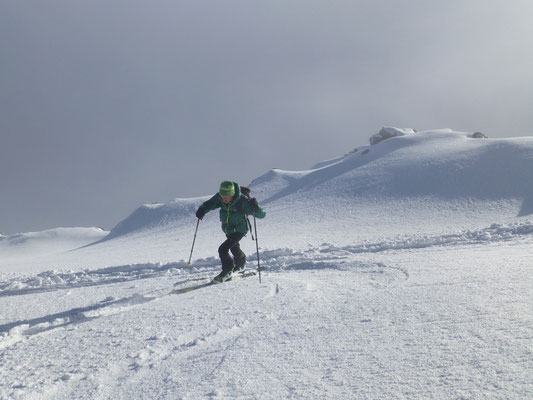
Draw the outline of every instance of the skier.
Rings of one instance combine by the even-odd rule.
[[[226,235],[227,239],[221,244],[218,250],[220,259],[222,264],[222,272],[214,278],[214,282],[221,283],[231,278],[233,272],[243,271],[246,261],[246,255],[242,252],[239,242],[248,232],[248,224],[247,214],[254,215],[258,218],[264,218],[266,214],[265,210],[261,208],[255,198],[250,199],[245,195],[241,193],[240,187],[237,183],[230,181],[223,181],[220,186],[219,192],[200,206],[196,213],[196,217],[201,220],[207,212],[220,208],[220,220],[222,223],[222,229]],[[229,253],[230,250],[233,255],[233,259]]]

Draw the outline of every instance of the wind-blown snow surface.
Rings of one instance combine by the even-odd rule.
[[[77,231],[52,241],[47,233],[25,235],[22,245],[10,236],[0,238],[0,398],[12,399],[143,399],[254,398],[461,399],[533,399],[533,294],[531,258],[533,236],[533,138],[507,139],[472,139],[469,134],[445,130],[416,133],[402,129],[404,135],[359,148],[342,157],[319,163],[311,170],[294,172],[273,170],[251,182],[253,193],[267,210],[267,218],[257,221],[263,282],[251,277],[183,294],[171,295],[171,289],[204,282],[218,272],[217,248],[223,238],[216,213],[211,213],[200,223],[192,265],[187,264],[196,222],[193,211],[206,197],[142,206],[109,233],[101,231]],[[255,243],[248,236],[241,244],[249,257],[248,268],[255,268]]]

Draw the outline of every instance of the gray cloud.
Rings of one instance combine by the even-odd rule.
[[[481,130],[493,137],[531,135],[533,96],[533,27],[528,19],[533,11],[530,1],[491,2],[454,0],[437,4],[424,1],[268,1],[103,1],[79,2],[53,1],[3,1],[0,5],[0,139],[1,195],[0,230],[8,233],[74,225],[100,225],[109,229],[141,203],[210,194],[222,179],[230,178],[246,183],[270,168],[306,169],[319,160],[339,155],[367,142],[368,136],[384,125],[407,126],[422,129],[449,127],[460,130]]]

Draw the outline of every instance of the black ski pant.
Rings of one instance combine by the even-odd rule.
[[[246,257],[240,247],[239,241],[246,235],[242,233],[233,233],[231,234],[227,234],[227,240],[223,242],[220,246],[218,250],[222,266],[222,271],[231,271],[236,265],[239,269],[244,265],[246,261]],[[233,258],[229,253],[231,251]]]

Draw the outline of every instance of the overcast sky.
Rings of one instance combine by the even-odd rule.
[[[165,202],[177,197],[195,197],[215,193],[221,180],[232,179],[244,185],[274,167],[291,170],[307,169],[317,162],[343,154],[368,142],[368,137],[384,126],[410,127],[419,130],[438,128],[483,132],[492,137],[533,136],[533,2],[529,0],[368,1],[264,0],[187,0],[148,1],[142,0],[0,0],[0,231],[8,234],[66,226],[100,226],[108,230],[143,203]]]

